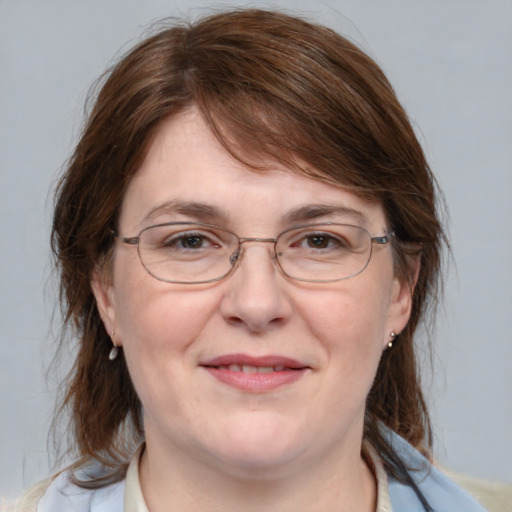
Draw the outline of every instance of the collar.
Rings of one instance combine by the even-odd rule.
[[[125,492],[124,496],[125,508],[125,512],[149,512],[149,511],[145,502],[140,483],[139,472],[139,463],[145,447],[145,443],[142,443],[135,453],[128,468],[125,481]]]

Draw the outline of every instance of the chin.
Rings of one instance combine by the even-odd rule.
[[[271,450],[259,447],[261,449],[234,451],[226,452],[219,454],[218,462],[214,465],[218,469],[222,469],[225,473],[242,479],[259,480],[275,480],[279,478],[283,478],[293,473],[293,468],[297,466],[297,463],[300,459],[300,453],[295,451]]]
[[[268,477],[268,471],[274,469],[278,472],[291,464],[300,457],[307,442],[298,438],[297,434],[298,430],[282,418],[270,420],[270,418],[250,418],[245,422],[236,426],[232,423],[223,429],[213,450],[217,454],[213,456],[227,465],[254,477],[259,473]]]

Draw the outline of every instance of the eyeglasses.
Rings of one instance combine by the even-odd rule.
[[[198,284],[214,282],[223,279],[233,271],[243,254],[243,244],[255,242],[273,244],[273,256],[283,274],[295,280],[318,283],[336,282],[356,276],[365,269],[371,258],[373,243],[384,245],[389,243],[394,234],[390,233],[382,236],[372,236],[364,228],[346,224],[328,223],[300,225],[286,230],[274,238],[242,238],[222,227],[205,223],[171,222],[146,227],[136,237],[124,237],[112,231],[114,236],[126,244],[137,245],[140,261],[149,274],[160,281],[179,284]]]

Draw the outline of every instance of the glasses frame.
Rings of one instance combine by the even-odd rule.
[[[364,228],[360,226],[344,223],[327,222],[296,225],[280,233],[274,238],[240,237],[235,233],[226,228],[214,224],[197,222],[186,222],[176,221],[156,224],[143,228],[137,236],[129,237],[125,237],[119,234],[115,230],[110,230],[112,235],[125,244],[137,246],[137,250],[140,262],[147,273],[157,280],[163,282],[174,284],[182,284],[189,285],[213,283],[221,280],[229,276],[235,269],[238,263],[241,259],[242,249],[242,244],[249,242],[264,243],[273,243],[274,258],[280,271],[287,277],[297,281],[315,283],[328,283],[346,280],[361,274],[366,268],[371,260],[373,244],[388,245],[396,234],[392,231],[380,236],[373,236]],[[209,228],[219,229],[232,235],[238,240],[238,247],[230,258],[231,267],[227,272],[220,276],[212,279],[199,281],[184,281],[164,279],[155,275],[146,267],[140,252],[140,238],[143,232],[153,228],[166,226],[203,226]],[[346,226],[359,229],[365,231],[370,239],[370,252],[366,263],[361,270],[353,274],[341,278],[316,280],[295,277],[287,273],[281,265],[277,252],[277,244],[279,239],[288,232],[298,229],[317,226]]]

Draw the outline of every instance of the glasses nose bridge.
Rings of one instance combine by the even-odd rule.
[[[266,238],[248,237],[244,237],[244,238],[240,237],[239,240],[239,245],[241,245],[248,242],[267,243],[274,243],[274,245],[277,241],[277,238]]]
[[[242,256],[243,250],[243,244],[250,243],[267,243],[273,244],[274,254],[274,258],[275,258],[277,238],[270,238],[248,237],[238,237],[238,247],[235,252],[231,255],[230,260],[232,265],[239,263]]]

